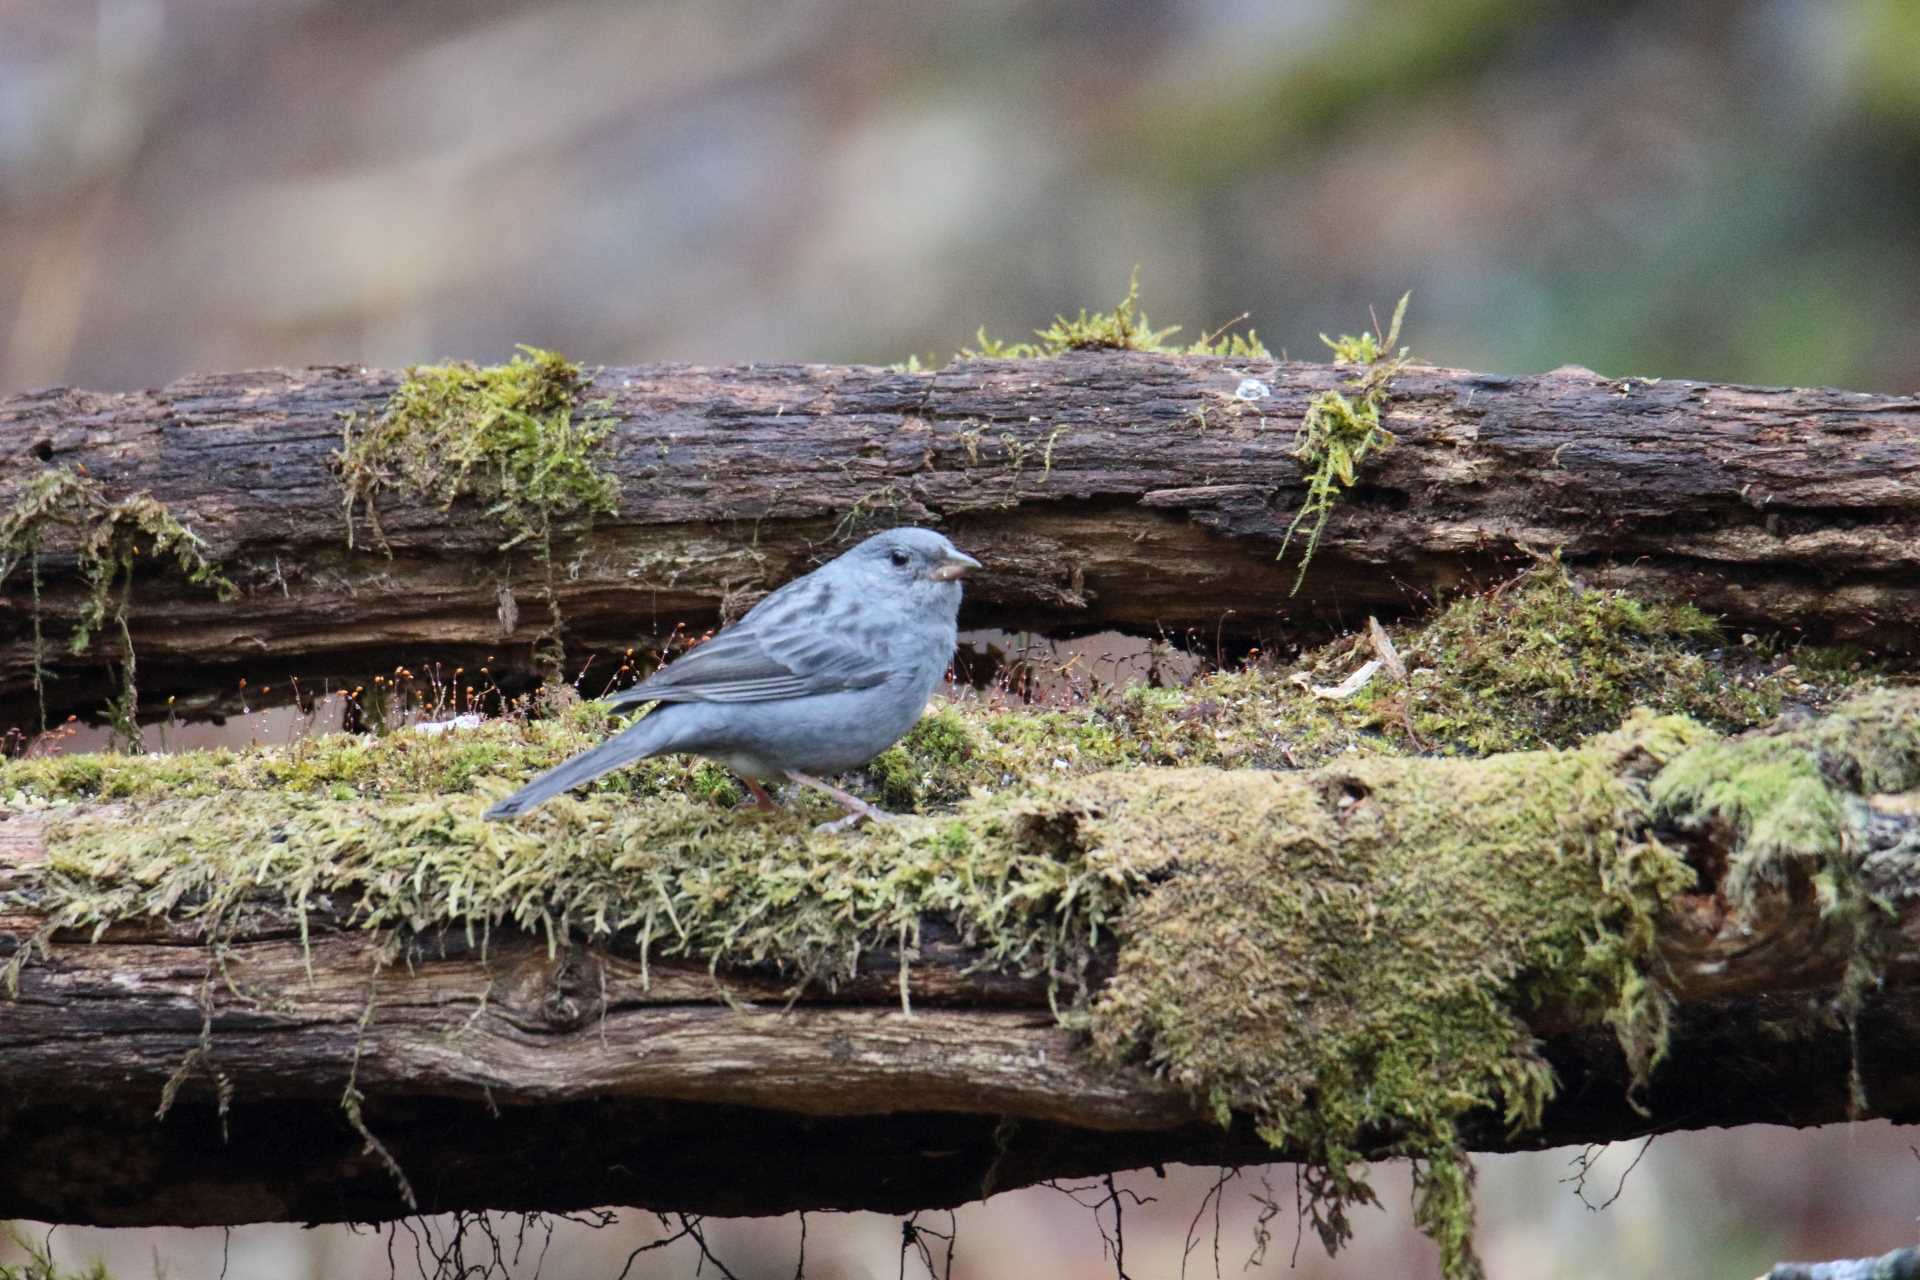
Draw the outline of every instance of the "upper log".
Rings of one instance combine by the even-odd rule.
[[[1080,631],[1112,628],[1280,639],[1326,633],[1371,613],[1396,614],[1439,592],[1504,576],[1515,559],[1557,547],[1592,580],[1693,601],[1735,625],[1911,649],[1920,630],[1920,400],[1843,392],[1607,378],[1574,367],[1522,378],[1413,366],[1396,377],[1384,421],[1398,438],[1341,501],[1300,592],[1276,554],[1305,490],[1293,435],[1310,399],[1350,376],[1332,365],[1084,351],[1041,361],[962,361],[935,372],[802,365],[607,367],[580,394],[607,403],[613,426],[598,459],[622,483],[618,514],[559,531],[558,600],[574,650],[616,649],[731,614],[878,523],[937,522],[988,566],[969,586],[967,623]],[[382,494],[379,517],[391,550],[348,549],[344,491],[334,463],[345,417],[378,415],[400,375],[342,367],[198,376],[142,393],[42,390],[0,401],[0,498],[46,466],[80,465],[117,495],[146,489],[204,538],[241,595],[228,603],[142,567],[129,618],[144,695],[222,710],[238,683],[347,676],[435,659],[523,672],[546,620],[543,573],[525,549],[502,555],[499,526],[470,501],[449,509]],[[41,569],[52,712],[91,710],[114,684],[103,668],[112,643],[76,659],[63,643],[86,596],[72,556],[49,555]],[[31,719],[32,609],[21,569],[0,593],[0,724]]]

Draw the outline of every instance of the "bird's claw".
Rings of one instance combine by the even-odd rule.
[[[857,828],[861,823],[869,821],[879,824],[887,824],[893,821],[892,817],[876,810],[871,810],[866,812],[854,811],[846,814],[840,818],[817,824],[812,830],[817,834],[837,834]]]

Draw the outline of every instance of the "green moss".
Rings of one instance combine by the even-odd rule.
[[[49,861],[25,896],[57,927],[86,928],[157,911],[194,922],[212,939],[300,914],[323,894],[352,926],[416,933],[518,927],[560,940],[629,937],[647,953],[771,967],[801,982],[831,982],[876,947],[910,952],[926,920],[947,920],[992,966],[1051,976],[1067,1017],[1106,1061],[1148,1064],[1308,1160],[1313,1219],[1331,1246],[1348,1236],[1351,1206],[1369,1200],[1361,1157],[1393,1152],[1416,1163],[1418,1214],[1452,1276],[1472,1274],[1470,1177],[1459,1126],[1489,1111],[1517,1130],[1536,1124],[1554,1085],[1524,1022],[1541,1005],[1611,1026],[1638,1081],[1654,1068],[1666,1039],[1666,1005],[1649,975],[1658,910],[1695,875],[1671,851],[1703,832],[1729,839],[1737,903],[1804,876],[1830,898],[1830,918],[1858,940],[1843,1017],[1874,978],[1876,912],[1858,885],[1856,791],[1920,786],[1920,694],[1883,690],[1846,703],[1831,720],[1730,741],[1714,736],[1877,679],[1858,665],[1725,644],[1700,612],[1582,587],[1551,561],[1496,590],[1459,600],[1395,638],[1410,673],[1340,699],[1317,696],[1372,652],[1363,636],[1324,646],[1292,669],[1213,674],[1180,689],[1136,687],[1063,708],[943,705],[868,768],[867,791],[892,809],[920,811],[885,828],[837,838],[811,828],[833,809],[809,792],[789,812],[750,817],[726,811],[738,789],[718,766],[685,758],[642,762],[513,824],[481,819],[488,802],[617,725],[598,703],[447,735],[325,736],[290,747],[156,757],[70,756],[0,763],[0,803],[50,808]],[[1081,979],[1110,938],[1120,942],[1110,980],[1094,992]],[[116,800],[120,813],[56,812],[81,796]],[[1499,753],[1486,761],[1405,757]]]
[[[1114,926],[1122,941],[1115,975],[1098,995],[1090,1022],[1095,1050],[1114,1062],[1143,1061],[1211,1101],[1223,1124],[1232,1112],[1251,1112],[1269,1142],[1304,1152],[1313,1167],[1311,1217],[1330,1250],[1350,1235],[1349,1207],[1372,1201],[1360,1165],[1384,1147],[1416,1162],[1418,1221],[1440,1243],[1446,1275],[1472,1274],[1470,1174],[1457,1127],[1469,1112],[1492,1109],[1515,1132],[1536,1126],[1555,1084],[1522,1016],[1544,1003],[1566,1004],[1620,1027],[1631,1060],[1647,1071],[1664,1046],[1665,1006],[1643,975],[1654,956],[1654,921],[1666,898],[1692,881],[1684,863],[1634,834],[1645,800],[1624,765],[1638,745],[1630,734],[1607,737],[1575,752],[1519,754],[1482,762],[1368,760],[1301,775],[1183,770],[1096,777],[1071,789],[1078,816],[1071,845],[1096,860],[1126,851],[1129,872],[1151,882]]]
[[[1745,728],[1772,720],[1790,700],[1820,706],[1875,675],[1871,664],[1827,662],[1819,649],[1798,650],[1768,662],[1727,644],[1714,620],[1689,605],[1643,602],[1622,592],[1587,588],[1575,580],[1556,559],[1495,590],[1456,600],[1425,625],[1397,636],[1403,660],[1415,671],[1410,691],[1382,681],[1352,700],[1378,731],[1405,737],[1409,729],[1433,749],[1475,755],[1567,743],[1618,724],[1635,705],[1684,713],[1718,729]]]
[[[501,550],[550,537],[553,520],[616,512],[618,481],[596,467],[591,456],[611,428],[611,421],[592,410],[576,421],[576,396],[585,383],[579,366],[550,351],[523,346],[508,364],[481,367],[465,362],[412,367],[379,416],[367,424],[349,417],[337,461],[343,484],[350,546],[354,539],[355,513],[364,508],[377,536],[382,538],[374,499],[383,491],[395,491],[448,508],[465,497],[482,502],[506,534]]]
[[[207,545],[146,490],[111,499],[102,484],[79,468],[61,467],[37,471],[19,490],[10,508],[0,518],[0,585],[25,561],[29,567],[33,637],[33,681],[43,731],[47,728],[40,556],[50,546],[71,544],[90,591],[69,641],[73,654],[86,653],[99,629],[111,623],[120,635],[121,691],[106,711],[118,736],[136,751],[142,743],[137,716],[136,660],[129,625],[135,562],[142,555],[159,560],[171,558],[190,584],[210,589],[223,601],[238,593],[208,554]]]
[[[598,704],[582,702],[553,718],[535,722],[499,721],[439,736],[397,731],[380,737],[334,734],[305,738],[286,748],[221,749],[135,757],[85,754],[44,756],[0,763],[0,802],[17,805],[58,803],[77,799],[144,800],[169,796],[194,798],[234,793],[316,793],[335,798],[378,797],[416,793],[474,794],[543,769],[599,741],[625,723]],[[670,788],[692,794],[723,794],[709,776],[717,770],[686,758],[646,761],[596,783],[598,791],[622,795]]]
[[[1732,850],[1724,879],[1725,895],[1735,912],[1755,912],[1769,896],[1790,891],[1797,880],[1812,886],[1826,925],[1848,938],[1851,959],[1831,1011],[1857,1037],[1857,1018],[1895,942],[1899,916],[1891,905],[1870,893],[1861,874],[1863,794],[1895,794],[1920,789],[1920,698],[1910,691],[1881,689],[1843,703],[1812,724],[1784,724],[1744,737],[1703,741],[1670,756],[1650,786],[1655,818],[1662,828],[1688,838],[1716,836]],[[1862,1114],[1868,1106],[1856,1045],[1851,1077],[1853,1109]]]
[[[523,346],[509,363],[482,368],[465,362],[412,367],[379,416],[366,424],[350,414],[343,426],[343,448],[335,455],[343,489],[349,547],[355,544],[355,514],[363,509],[381,547],[387,547],[375,500],[380,493],[393,490],[447,509],[464,498],[480,502],[500,526],[502,552],[527,544],[542,569],[549,624],[534,646],[551,682],[558,679],[564,622],[556,597],[552,549],[557,524],[617,512],[619,481],[595,465],[593,455],[613,427],[600,401],[576,419],[578,394],[586,383],[579,366],[550,351]]]
[[[1343,335],[1339,340],[1320,336],[1333,352],[1337,363],[1359,365],[1360,371],[1349,385],[1352,397],[1336,389],[1320,393],[1310,401],[1296,438],[1295,454],[1306,473],[1308,493],[1301,507],[1289,524],[1277,558],[1283,559],[1297,532],[1307,525],[1306,540],[1293,590],[1297,594],[1337,499],[1355,483],[1359,466],[1371,455],[1392,445],[1394,438],[1381,424],[1380,415],[1393,379],[1408,360],[1408,350],[1397,345],[1410,293],[1400,298],[1386,334]]]
[[[655,953],[704,955],[718,963],[772,964],[802,979],[830,981],[866,950],[914,938],[925,915],[950,915],[997,962],[1073,972],[1092,939],[1064,929],[1053,908],[1068,900],[1089,905],[1105,890],[1079,881],[1093,875],[1018,842],[1019,807],[1004,799],[973,801],[958,840],[953,819],[922,819],[852,840],[819,834],[811,826],[825,811],[810,798],[787,813],[742,817],[685,794],[663,794],[642,805],[606,792],[549,804],[530,821],[497,824],[481,817],[489,797],[408,793],[340,800],[321,792],[232,791],[193,797],[155,795],[118,812],[56,819],[49,836],[49,862],[32,896],[58,927],[86,927],[161,911],[197,924],[216,939],[247,923],[301,912],[316,894],[337,895],[354,926],[424,932],[451,926],[477,938],[507,923],[558,940],[626,935],[655,944]]]
[[[1812,724],[1786,724],[1764,733],[1702,743],[1671,760],[1652,782],[1652,795],[1660,822],[1685,834],[1725,827],[1740,851],[1726,875],[1727,896],[1736,909],[1749,910],[1764,894],[1781,890],[1795,870],[1810,873],[1829,917],[1865,906],[1852,879],[1857,854],[1846,837],[1857,821],[1849,809],[1855,794],[1892,794],[1920,788],[1920,731],[1916,731],[1912,694],[1885,688],[1846,701]]]
[[[1621,593],[1582,587],[1554,562],[1499,588],[1455,601],[1421,626],[1394,629],[1395,642],[1412,673],[1405,685],[1382,675],[1349,699],[1315,697],[1304,685],[1335,685],[1370,653],[1363,639],[1342,639],[1309,653],[1292,667],[1212,674],[1181,688],[1130,687],[1069,706],[993,708],[972,701],[943,704],[852,781],[889,810],[925,812],[949,808],[976,790],[1140,765],[1210,765],[1234,768],[1300,767],[1339,758],[1437,753],[1475,756],[1573,743],[1618,724],[1634,706],[1686,714],[1718,730],[1766,724],[1789,703],[1818,708],[1880,678],[1869,664],[1826,664],[1817,650],[1792,651],[1762,663],[1723,643],[1713,623],[1691,607],[1641,603]],[[589,701],[537,722],[499,721],[447,735],[319,736],[283,748],[209,751],[145,757],[61,755],[0,763],[0,802],[46,804],[75,798],[132,799],[283,790],[373,796],[410,793],[476,794],[505,788],[600,740],[625,722]],[[672,757],[643,762],[596,781],[594,792],[626,795],[679,794],[720,806],[737,801],[741,790],[719,766]]]
[[[1738,730],[1769,722],[1790,704],[1820,708],[1880,678],[1870,662],[1827,662],[1821,650],[1802,649],[1764,660],[1724,641],[1716,623],[1689,605],[1647,604],[1623,593],[1584,587],[1554,560],[1494,590],[1457,599],[1421,625],[1392,629],[1398,651],[1412,672],[1404,684],[1382,674],[1348,699],[1318,697],[1304,686],[1337,684],[1373,653],[1364,637],[1342,639],[1306,654],[1294,667],[1211,674],[1177,690],[1136,686],[1065,708],[989,711],[973,703],[946,708],[869,767],[880,796],[889,807],[922,810],[950,805],[974,788],[1136,765],[1195,764],[1242,768],[1300,767],[1348,756],[1435,754],[1477,756],[1572,744],[1620,724],[1634,707],[1685,714],[1717,730]]]
[[[1071,351],[1116,350],[1220,356],[1241,359],[1269,359],[1273,358],[1252,329],[1244,334],[1229,331],[1231,324],[1188,345],[1168,341],[1181,327],[1154,330],[1140,305],[1138,270],[1131,276],[1127,295],[1109,312],[1089,312],[1083,307],[1073,319],[1058,314],[1046,329],[1034,331],[1038,342],[1006,342],[989,337],[983,327],[976,334],[977,347],[964,349],[958,354],[965,359],[1025,359],[1057,357]]]
[[[993,966],[1052,976],[1103,1058],[1151,1063],[1226,1113],[1252,1112],[1267,1136],[1316,1164],[1316,1212],[1332,1244],[1347,1234],[1345,1207],[1366,1198],[1360,1155],[1385,1150],[1420,1161],[1422,1221],[1446,1244],[1450,1274],[1462,1274],[1470,1214],[1456,1124],[1471,1111],[1491,1107],[1516,1128],[1534,1124],[1553,1086],[1520,1017],[1549,998],[1634,1029],[1642,1062],[1657,1056],[1659,1000],[1637,977],[1651,946],[1651,912],[1686,874],[1669,854],[1623,840],[1621,820],[1638,813],[1634,784],[1619,771],[1629,745],[1611,740],[1582,750],[1480,762],[1369,760],[1314,775],[1184,769],[1103,773],[968,798],[953,814],[911,819],[850,838],[818,835],[806,810],[749,820],[680,793],[639,803],[606,793],[552,803],[521,824],[484,821],[485,795],[332,796],[321,792],[226,791],[197,797],[158,793],[118,813],[85,813],[51,823],[48,861],[29,896],[56,927],[86,928],[158,911],[197,925],[211,938],[288,918],[324,894],[353,926],[425,934],[451,927],[478,940],[507,924],[561,941],[630,937],[652,953],[775,967],[799,980],[831,982],[874,948],[915,944],[924,921],[943,918]],[[1121,938],[1116,976],[1090,1002],[1080,980],[1104,938]],[[952,753],[964,736],[952,723],[925,731],[927,748]]]

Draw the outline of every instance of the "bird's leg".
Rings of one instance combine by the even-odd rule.
[[[847,812],[852,824],[863,818],[880,824],[892,821],[892,816],[823,780],[791,769],[785,771],[785,775],[789,780],[832,796]],[[836,829],[840,829],[838,824],[828,824]]]
[[[746,810],[771,811],[780,809],[780,805],[759,782],[751,778],[739,777],[740,781],[749,793],[749,798],[736,806],[737,809]]]

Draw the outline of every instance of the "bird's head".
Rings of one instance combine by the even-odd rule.
[[[962,591],[961,581],[968,573],[981,567],[978,561],[957,549],[945,536],[932,530],[914,527],[901,527],[875,534],[845,553],[835,564],[844,565],[866,590],[905,598],[932,611],[941,611],[951,618],[957,611]]]

